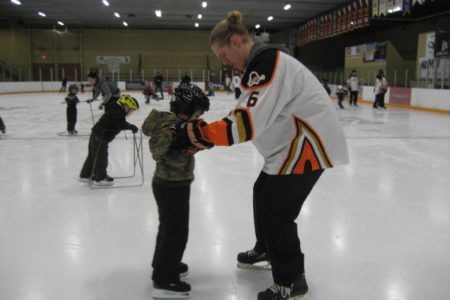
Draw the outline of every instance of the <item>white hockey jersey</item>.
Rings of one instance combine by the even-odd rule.
[[[240,76],[238,75],[233,75],[232,80],[233,88],[240,88],[241,80]]]
[[[236,108],[223,120],[213,122],[202,128],[203,135],[216,145],[227,146],[251,140],[264,158],[264,164],[263,171],[268,174],[277,175],[300,174],[313,170],[325,169],[348,162],[348,156],[345,136],[330,99],[320,83],[312,73],[296,59],[277,49],[256,44],[252,50],[252,54],[241,81],[241,88],[242,92]]]

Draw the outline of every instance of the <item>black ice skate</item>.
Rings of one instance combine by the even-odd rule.
[[[4,123],[1,117],[0,118],[0,130],[4,135],[5,133],[6,128]]]
[[[258,293],[258,300],[287,300],[291,299],[290,296],[290,288],[275,284],[266,290],[262,292]]]
[[[179,269],[179,273],[180,277],[184,277],[188,276],[188,265],[186,263],[180,262]]]
[[[174,283],[158,283],[154,282],[153,284],[154,290],[152,294],[153,299],[157,300],[170,299],[189,299],[191,295],[191,289],[190,285],[182,281]]]
[[[303,297],[308,291],[308,286],[306,280],[304,272],[303,274],[296,275],[298,276],[294,279],[294,282],[291,291],[291,299],[295,300],[299,300],[303,298]]]
[[[107,175],[106,177],[102,178],[94,177],[93,180],[93,185],[98,186],[112,186],[114,183],[114,179],[111,177]]]
[[[79,181],[85,183],[89,183],[91,179],[88,177],[79,177]]]
[[[237,267],[242,269],[251,270],[271,270],[271,265],[266,255],[266,253],[259,253],[252,249],[245,252],[242,252],[238,254],[237,258],[238,264],[237,262]]]

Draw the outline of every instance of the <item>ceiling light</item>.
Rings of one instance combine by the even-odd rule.
[[[43,17],[46,17],[46,14],[43,12],[38,12],[38,16],[39,15]]]
[[[120,14],[118,12],[114,12],[114,16],[118,18],[120,18]]]
[[[390,9],[389,8],[388,13],[394,13],[402,10],[402,8],[398,6],[396,7],[392,8],[394,9]]]
[[[160,10],[155,10],[155,14],[158,18],[162,17],[162,11]]]
[[[102,1],[105,6],[109,6],[110,5],[108,1],[109,0],[104,0]]]
[[[269,16],[267,19],[268,21],[272,21],[273,20],[273,16]]]
[[[260,28],[260,24],[256,24],[255,27],[257,29],[259,29]]]
[[[202,7],[205,8],[207,7],[207,2],[205,1],[202,2]]]
[[[57,22],[60,26],[64,26],[64,23],[60,21]]]
[[[284,7],[284,10],[288,10],[292,7],[291,6],[290,4],[286,4]]]
[[[199,27],[199,23],[195,23],[195,27]]]
[[[202,19],[202,14],[198,14],[197,18],[200,19]]]
[[[122,24],[126,27],[128,27],[128,23],[124,21],[123,22]]]
[[[12,3],[17,5],[21,5],[22,3],[18,0],[11,0]]]

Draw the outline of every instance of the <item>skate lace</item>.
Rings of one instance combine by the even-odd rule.
[[[255,256],[259,256],[259,253],[252,249],[253,250],[248,250],[247,253],[248,256],[251,257]]]
[[[275,294],[281,294],[282,297],[289,297],[291,289],[288,287],[280,286],[276,284],[273,284],[269,289]]]

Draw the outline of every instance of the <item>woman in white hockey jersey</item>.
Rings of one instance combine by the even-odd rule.
[[[347,148],[343,131],[332,104],[321,84],[307,68],[294,58],[277,48],[254,41],[242,23],[242,18],[240,12],[234,11],[215,26],[210,35],[210,44],[213,51],[224,64],[231,65],[242,72],[241,88],[242,92],[236,108],[222,120],[206,124],[205,122],[189,123],[187,131],[191,142],[199,148],[208,148],[214,146],[227,146],[251,140],[264,158],[264,166],[254,185],[253,194],[254,219],[256,238],[254,249],[238,254],[238,267],[250,267],[257,262],[266,260],[271,262],[274,285],[258,294],[258,299],[288,299],[300,297],[306,293],[308,289],[304,273],[304,257],[300,247],[300,242],[295,221],[306,198],[325,169],[348,162]]]

